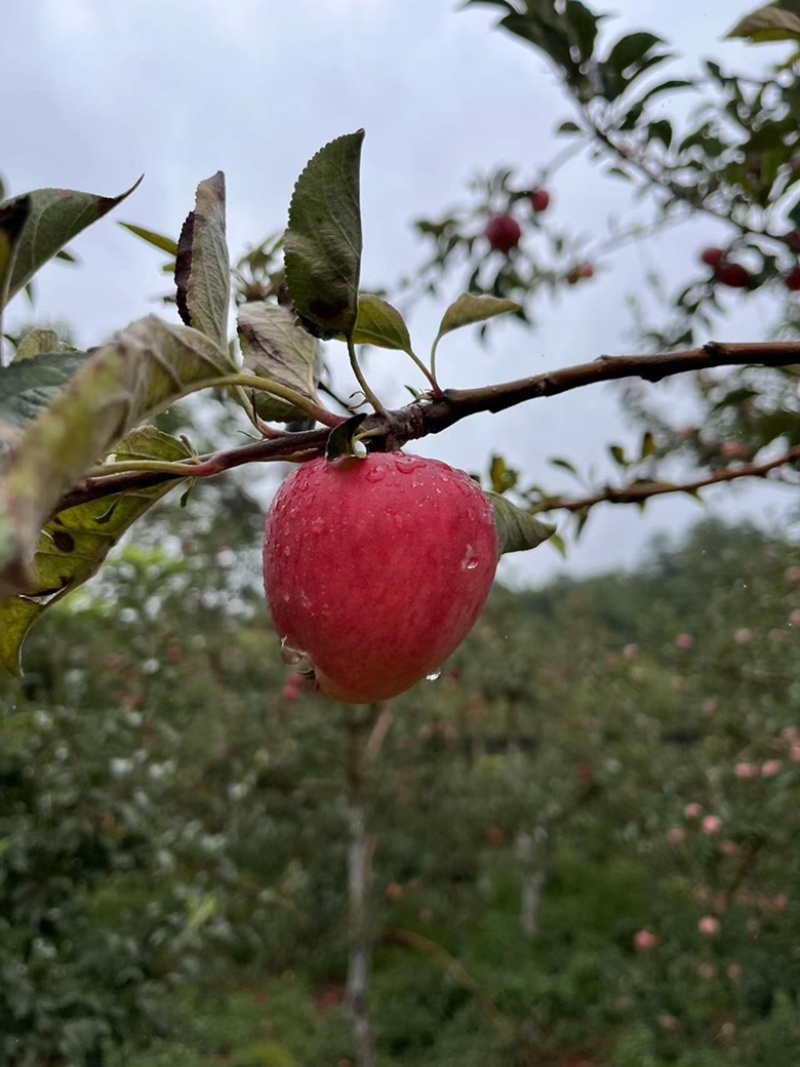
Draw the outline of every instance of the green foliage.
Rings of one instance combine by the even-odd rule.
[[[682,544],[656,543],[644,569],[514,593],[498,589],[483,620],[439,680],[396,700],[388,738],[364,771],[369,833],[375,835],[372,917],[377,944],[373,1003],[381,1061],[390,1064],[529,1064],[580,1053],[600,1063],[711,1064],[758,1062],[780,1048],[798,977],[785,945],[796,935],[797,766],[788,727],[798,724],[796,632],[787,620],[800,607],[797,547],[752,528],[708,523]],[[125,547],[82,596],[55,607],[31,638],[28,673],[0,696],[3,766],[0,914],[14,928],[1,938],[5,980],[15,991],[15,1050],[45,1063],[70,1041],[78,1064],[100,1053],[114,1066],[113,1033],[131,1053],[138,1040],[154,1039],[135,1065],[202,1064],[212,1055],[293,1057],[296,1063],[334,1063],[354,1055],[341,999],[347,953],[345,724],[310,693],[293,703],[280,696],[284,673],[252,576],[257,564],[258,507],[220,487],[200,490],[180,548],[171,548],[167,511],[159,513],[150,541]],[[521,935],[523,889],[543,874],[535,937]],[[723,820],[713,835],[683,812],[688,802]],[[636,953],[632,939],[643,928],[658,934],[657,950]],[[721,920],[719,937],[702,936],[696,924],[709,912]],[[755,844],[758,850],[736,888],[730,886]],[[688,630],[696,639],[691,649],[676,648],[675,638]],[[733,770],[744,761],[759,769],[751,781]],[[760,768],[780,759],[780,772],[763,777]],[[718,1036],[727,1021],[735,1026],[735,1041]],[[40,928],[44,912],[58,929]]]

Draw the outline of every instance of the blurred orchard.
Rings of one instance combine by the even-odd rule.
[[[564,577],[537,591],[496,590],[480,623],[440,677],[381,707],[351,712],[364,754],[362,789],[368,817],[368,935],[374,956],[372,1010],[380,1064],[741,1064],[793,1062],[800,988],[800,572],[797,545],[782,537],[705,520],[680,544],[656,542],[641,570],[574,581]],[[180,524],[186,554],[177,562],[168,549],[175,530],[164,514],[152,536],[120,551],[91,590],[53,611],[32,638],[26,677],[4,687],[0,877],[2,1057],[9,1064],[113,1063],[164,1064],[232,1063],[257,1067],[356,1062],[344,1002],[350,940],[346,863],[349,791],[344,713],[290,678],[267,631],[263,600],[250,579],[261,517],[234,495],[225,495],[225,520],[218,499],[207,498],[202,522]]]

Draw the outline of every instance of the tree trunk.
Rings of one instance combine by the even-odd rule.
[[[369,1009],[369,1000],[373,947],[370,932],[368,898],[371,879],[372,849],[367,833],[362,768],[362,724],[356,711],[350,711],[348,720],[347,811],[349,839],[348,850],[348,886],[350,917],[350,949],[347,985],[347,998],[353,1029],[357,1067],[375,1067],[375,1047]]]
[[[552,841],[548,835],[546,847],[537,847],[533,835],[529,833],[520,833],[517,838],[517,850],[521,861],[522,875],[521,913],[520,918],[522,935],[529,940],[535,938],[539,932],[539,918],[543,892],[549,878],[552,853]]]

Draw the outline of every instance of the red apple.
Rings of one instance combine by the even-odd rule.
[[[793,292],[800,291],[800,266],[795,266],[785,278],[785,284],[788,290]]]
[[[328,697],[347,703],[373,703],[402,693],[423,677],[436,673],[473,627],[488,597],[497,564],[498,544],[492,505],[471,477],[438,461],[400,453],[382,453],[360,459],[314,460],[301,465],[282,485],[267,516],[264,550],[265,587],[272,618],[285,649],[300,653],[314,669],[319,686]]]
[[[715,269],[721,265],[725,258],[725,252],[722,248],[716,247],[707,247],[702,252],[700,258],[703,263]]]
[[[548,191],[544,189],[537,189],[532,194],[530,198],[531,205],[534,212],[539,213],[546,211],[550,204],[551,197]]]
[[[569,285],[576,285],[580,280],[592,278],[595,274],[595,267],[590,263],[580,263],[569,272],[566,279]]]
[[[489,218],[484,232],[492,249],[507,254],[518,245],[521,238],[522,232],[520,225],[514,217],[509,215],[496,215]]]
[[[723,261],[715,269],[715,276],[718,282],[729,287],[736,288],[745,288],[749,287],[751,280],[751,274],[745,267],[740,264],[734,263],[728,263]]]

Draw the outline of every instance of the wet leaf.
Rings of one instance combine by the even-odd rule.
[[[286,283],[291,300],[299,315],[321,329],[350,336],[357,322],[362,242],[360,207],[360,161],[364,130],[332,140],[311,159],[297,181],[290,205],[289,222],[284,245]]]

